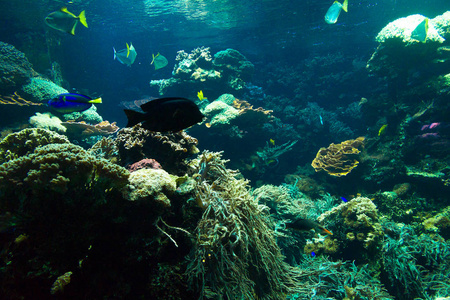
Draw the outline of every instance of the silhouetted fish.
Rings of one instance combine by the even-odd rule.
[[[307,219],[298,219],[290,223],[286,223],[286,227],[289,228],[302,231],[308,231],[312,229],[316,230],[318,229],[331,235],[333,235],[331,232],[318,223],[314,221]]]
[[[151,131],[164,132],[175,132],[183,130],[202,121],[204,117],[195,103],[189,99],[183,98],[175,98],[163,98],[152,100],[140,106],[144,113],[126,109],[124,111],[128,119],[128,123],[126,127],[131,127],[142,122],[142,127]]]

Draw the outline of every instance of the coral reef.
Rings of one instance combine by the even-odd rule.
[[[183,93],[194,97],[191,90],[203,90],[208,96],[217,97],[222,93],[242,94],[246,81],[250,81],[253,71],[253,65],[240,53],[236,50],[232,49],[221,51],[215,54],[213,59],[210,52],[210,48],[204,47],[200,47],[195,49],[189,54],[182,50],[178,51],[176,59],[177,62],[172,73],[173,77],[169,79],[152,80],[149,85],[158,87],[160,95],[169,94],[175,91],[187,91]]]
[[[128,165],[146,158],[152,158],[161,163],[163,169],[173,174],[183,175],[189,170],[186,159],[190,156],[199,152],[196,146],[198,143],[197,139],[193,138],[183,131],[176,133],[161,133],[149,131],[143,128],[139,124],[131,128],[125,128],[119,131],[115,142],[119,150],[119,154],[122,165]]]
[[[37,74],[33,69],[31,64],[22,52],[19,51],[13,46],[3,42],[0,42],[0,95],[5,95],[12,94],[18,90],[31,78],[37,75]]]
[[[30,117],[29,123],[33,126],[33,127],[38,128],[46,129],[58,132],[58,133],[62,133],[66,132],[66,127],[62,125],[62,122],[58,117],[54,116],[50,113],[36,113],[34,116]]]
[[[359,161],[353,157],[361,152],[359,149],[364,145],[364,137],[360,137],[354,140],[348,140],[341,143],[337,144],[332,143],[329,147],[319,149],[316,157],[311,164],[317,172],[322,170],[326,171],[329,175],[338,177],[345,176],[351,172],[353,168],[358,167]]]
[[[30,154],[34,151],[37,147],[42,146],[49,144],[55,144],[57,143],[62,144],[69,143],[69,140],[64,136],[48,130],[37,128],[35,129],[25,129],[19,132],[13,133],[10,134],[0,141],[0,163],[6,162],[6,161]]]
[[[2,189],[4,198],[8,195],[13,198],[17,197],[23,202],[28,194],[33,194],[37,202],[42,200],[38,197],[44,193],[49,197],[49,194],[64,194],[70,190],[75,190],[88,184],[93,189],[104,191],[111,188],[121,188],[127,183],[128,175],[128,171],[120,166],[115,165],[104,159],[98,159],[91,155],[81,147],[68,143],[62,143],[58,144],[50,144],[38,147],[34,149],[33,153],[16,158],[0,165],[0,185]],[[21,203],[10,203],[14,208]],[[15,186],[22,186],[17,190]],[[96,201],[103,201],[99,197]]]
[[[383,235],[379,221],[378,211],[375,205],[369,198],[363,197],[356,197],[349,201],[343,203],[319,216],[318,222],[326,222],[333,232],[333,238],[337,238],[341,242],[343,251],[338,253],[347,259],[354,259],[358,261],[363,261],[368,259],[377,253],[381,239]]]
[[[419,23],[423,21],[425,17],[420,15],[413,15],[395,20],[383,28],[376,37],[379,45],[367,64],[367,68],[370,72],[375,73],[388,79],[389,89],[391,96],[396,96],[409,82],[413,81],[422,82],[425,89],[429,89],[431,82],[426,82],[438,74],[435,72],[441,70],[440,66],[450,59],[448,51],[443,50],[447,47],[441,45],[446,41],[442,35],[447,36],[448,24],[450,17],[449,12],[428,21],[429,26],[425,43],[418,41],[411,37],[411,33]],[[425,92],[416,90],[413,94],[421,94]],[[420,74],[418,78],[413,78],[414,74]],[[408,64],[401,63],[408,60]],[[432,66],[436,70],[431,70]]]

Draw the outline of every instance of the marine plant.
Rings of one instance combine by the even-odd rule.
[[[449,243],[444,241],[438,236],[432,236],[425,234],[417,235],[415,231],[410,225],[398,224],[390,221],[382,222],[383,230],[387,233],[383,245],[383,252],[382,261],[383,267],[382,280],[386,285],[391,294],[396,295],[397,299],[405,299],[417,298],[432,299],[436,296],[446,297],[450,297],[450,278],[449,280],[450,256]]]
[[[226,161],[221,158],[221,153],[216,153],[204,151],[195,162],[198,167],[196,176],[195,198],[204,211],[195,231],[195,242],[194,249],[190,256],[190,261],[187,272],[191,284],[200,290],[202,296],[232,299],[252,299],[256,297],[260,299],[281,299],[295,284],[291,268],[285,263],[275,240],[274,233],[271,229],[266,206],[258,204],[250,194],[247,180],[238,178],[238,172],[226,169],[225,165]]]

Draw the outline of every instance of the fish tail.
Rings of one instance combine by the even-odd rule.
[[[83,25],[87,28],[88,28],[88,26],[85,15],[85,11],[84,10],[79,14],[78,18]]]
[[[134,111],[132,110],[124,109],[124,111],[127,117],[128,121],[126,128],[127,127],[132,127],[137,124],[143,121],[144,119],[144,114],[139,112]]]
[[[93,99],[87,102],[90,103],[98,104],[102,103],[102,99],[100,96],[99,98]]]
[[[344,0],[342,7],[342,9],[346,12],[348,12],[348,0]]]
[[[129,57],[130,52],[130,48],[128,44],[129,43],[126,43],[127,51],[127,57]]]
[[[114,60],[116,60],[117,56],[116,55],[116,51],[114,47],[113,46],[114,56]]]

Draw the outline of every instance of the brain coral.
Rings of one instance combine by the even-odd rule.
[[[154,201],[156,210],[160,210],[172,206],[168,197],[174,193],[176,188],[176,184],[175,179],[170,176],[167,172],[161,169],[140,169],[130,174],[129,183],[123,191],[123,196],[130,201]]]
[[[49,130],[38,128],[34,128],[32,129],[25,129],[19,132],[14,133],[10,134],[3,139],[0,143],[0,163],[22,156],[27,155],[33,152],[37,147],[49,144],[60,144],[69,143],[69,140],[64,136]]]

